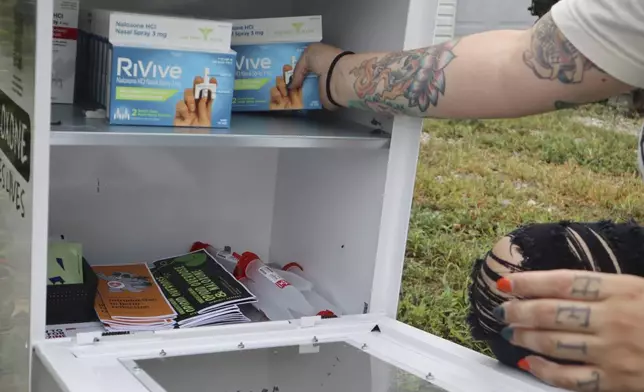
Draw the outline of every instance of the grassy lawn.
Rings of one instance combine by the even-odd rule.
[[[487,353],[487,349],[471,340],[465,320],[468,309],[467,292],[468,280],[472,262],[486,252],[499,237],[523,223],[568,220],[599,220],[609,218],[620,221],[632,218],[644,222],[644,185],[637,172],[636,155],[638,121],[621,116],[617,111],[599,105],[515,120],[491,121],[427,121],[420,154],[414,204],[410,226],[399,318],[403,321],[458,343]]]

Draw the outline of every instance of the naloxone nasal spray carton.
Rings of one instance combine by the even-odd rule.
[[[230,49],[232,23],[226,22],[95,10],[93,17],[95,21],[92,34],[98,37],[107,36],[106,49],[95,50],[94,61],[98,68],[106,70],[107,78],[105,87],[101,90],[99,75],[97,90],[106,96],[107,114],[111,124],[228,128],[230,124],[234,82],[235,52]]]
[[[314,75],[307,76],[302,87],[297,89],[288,89],[295,65],[308,45],[322,40],[322,16],[306,16],[279,18],[239,20],[233,20],[232,47],[237,53],[235,68],[235,81],[233,111],[305,110],[321,108],[318,87],[318,78]]]
[[[51,97],[52,103],[72,104],[74,100],[74,88],[78,30],[79,16],[79,0],[54,0],[53,27]]]

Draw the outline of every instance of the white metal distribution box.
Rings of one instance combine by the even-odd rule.
[[[18,0],[1,4],[3,29],[10,33],[0,45],[0,63],[6,72],[0,80],[0,126],[4,127],[0,133],[0,158],[2,181],[0,204],[0,291],[0,388],[3,392],[52,391],[81,392],[212,391],[395,391],[414,390],[433,391],[532,392],[553,390],[530,377],[498,365],[494,360],[394,320],[396,316],[421,130],[421,120],[403,117],[387,118],[354,111],[310,113],[306,116],[236,116],[230,130],[108,126],[103,119],[87,119],[79,109],[58,105],[51,111],[52,1]],[[347,315],[330,321],[313,318],[119,335],[84,331],[73,337],[45,339],[47,238],[61,235],[82,245],[85,258],[94,265],[158,259],[181,250],[198,240],[254,251],[264,259],[280,263],[298,261],[318,285],[333,293]],[[322,15],[326,42],[357,52],[396,50],[430,45],[434,38],[438,0],[273,0],[231,0],[216,2],[201,0],[82,0],[81,6],[139,12],[153,7],[163,13],[232,19],[306,15]]]

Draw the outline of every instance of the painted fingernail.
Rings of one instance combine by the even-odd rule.
[[[504,321],[505,319],[505,310],[503,306],[497,306],[493,311],[493,315],[500,321]]]
[[[500,334],[505,340],[510,341],[512,340],[514,332],[514,328],[510,327],[506,327],[502,329]]]
[[[496,285],[498,290],[505,293],[509,293],[512,292],[512,284],[510,280],[504,277],[503,277],[496,281]]]
[[[530,372],[530,365],[526,358],[524,358],[520,360],[519,361],[517,364],[518,368],[527,372]]]

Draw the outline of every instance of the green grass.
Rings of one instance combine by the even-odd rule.
[[[467,290],[472,262],[486,252],[499,238],[520,224],[564,220],[597,220],[610,218],[621,221],[631,218],[644,222],[644,184],[640,178],[636,165],[637,122],[603,106],[592,106],[572,111],[564,111],[514,120],[476,121],[453,121],[427,120],[421,148],[407,250],[399,314],[400,320],[468,347],[487,353],[487,348],[471,340],[465,320],[468,311]],[[599,122],[601,126],[585,125]]]

